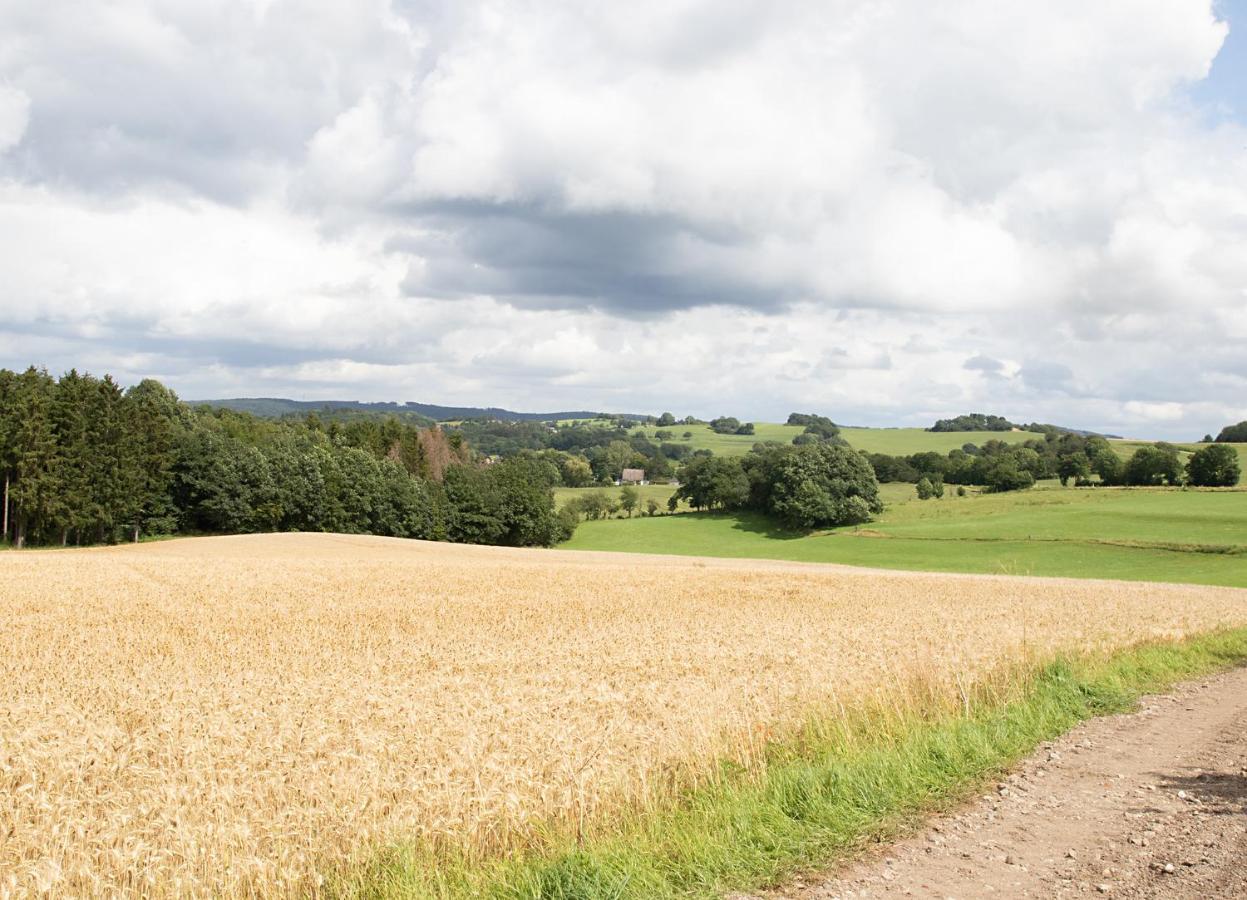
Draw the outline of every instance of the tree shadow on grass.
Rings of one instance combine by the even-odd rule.
[[[766,516],[756,513],[736,513],[731,515],[735,520],[732,529],[748,533],[759,535],[769,540],[779,540],[783,541],[800,539],[809,536],[808,532],[791,529]]]

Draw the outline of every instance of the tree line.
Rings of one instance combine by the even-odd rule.
[[[301,420],[268,420],[224,409],[192,408],[157,381],[148,379],[125,390],[113,380],[71,371],[57,379],[33,367],[21,373],[0,369],[0,471],[3,481],[0,539],[16,545],[102,543],[181,533],[240,533],[264,531],[327,531],[507,545],[552,545],[569,537],[577,519],[556,512],[552,489],[561,476],[551,462],[529,455],[482,465],[460,434],[386,418],[323,422],[314,413]]]
[[[1199,448],[1184,465],[1176,446],[1163,442],[1138,447],[1127,459],[1118,454],[1106,438],[1067,432],[1049,431],[1041,438],[1015,444],[989,439],[981,447],[968,443],[947,453],[925,452],[900,457],[874,453],[867,456],[880,481],[918,483],[924,478],[931,484],[979,485],[996,492],[1029,488],[1038,480],[1057,478],[1064,485],[1146,486],[1186,484],[1201,487],[1230,487],[1238,484],[1241,474],[1237,452],[1224,444],[1212,444]]]

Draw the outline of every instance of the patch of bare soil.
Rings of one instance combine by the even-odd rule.
[[[767,897],[806,900],[858,897],[968,898],[1106,896],[1126,898],[1247,898],[1247,669],[1240,669],[1145,700],[1138,712],[1090,721],[1043,747],[980,799],[956,812],[931,821],[913,837],[872,850],[847,869],[825,880],[807,878]]]

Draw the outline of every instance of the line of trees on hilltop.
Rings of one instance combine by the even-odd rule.
[[[999,416],[980,413],[971,413],[951,418],[938,420],[927,430],[933,432],[1001,431],[1006,432],[1019,427],[1003,417]]]
[[[21,374],[0,369],[0,473],[3,477],[2,540],[18,545],[114,542],[149,535],[275,531],[328,531],[508,545],[551,545],[569,537],[576,518],[555,512],[552,488],[561,478],[547,460],[526,456],[487,466],[477,464],[462,435],[385,418],[324,423],[314,414],[301,421],[267,420],[226,409],[191,408],[160,383],[149,379],[125,390],[108,376],[97,378],[71,371],[58,379],[32,367]]]
[[[1016,444],[991,439],[980,446],[968,443],[945,454],[928,451],[901,457],[875,453],[867,455],[880,482],[939,483],[982,486],[994,491],[1025,489],[1042,479],[1060,478],[1061,484],[1135,486],[1188,484],[1203,487],[1225,487],[1237,485],[1241,475],[1237,453],[1223,444],[1212,444],[1199,449],[1184,466],[1176,446],[1162,442],[1138,448],[1130,457],[1122,459],[1106,438],[1063,432],[1046,432],[1043,438]]]
[[[792,444],[799,445],[825,442],[846,446],[848,445],[840,433],[840,427],[829,418],[816,414],[809,414],[793,412],[789,414],[785,424],[792,426],[804,426],[803,432],[792,439]]]

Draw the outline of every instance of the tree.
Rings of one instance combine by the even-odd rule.
[[[743,507],[749,501],[750,485],[739,459],[732,457],[698,457],[686,465],[681,473],[681,484],[673,497],[684,500],[695,509],[734,509]]]
[[[926,500],[931,499],[934,495],[934,490],[931,482],[927,477],[923,476],[916,484],[916,491],[919,500]]]
[[[1239,483],[1241,471],[1238,455],[1233,448],[1223,443],[1211,443],[1197,450],[1191,457],[1186,466],[1189,481],[1192,485],[1204,487],[1233,487]]]
[[[656,425],[660,427],[669,427],[676,424],[676,420],[673,414],[669,412],[664,412],[657,418]]]
[[[1033,474],[1029,471],[1019,466],[1017,460],[1009,455],[999,455],[991,458],[985,469],[984,484],[990,492],[1002,492],[1027,489],[1033,486],[1035,481]]]
[[[582,456],[567,455],[563,458],[560,465],[560,471],[563,483],[569,487],[581,487],[590,485],[593,481],[593,474],[589,461]]]
[[[1066,486],[1071,479],[1076,483],[1089,477],[1091,473],[1091,465],[1085,453],[1072,453],[1059,457],[1057,471],[1062,486]]]
[[[619,503],[624,512],[631,518],[639,503],[640,498],[638,490],[629,484],[621,488]]]
[[[517,457],[489,467],[485,470],[486,496],[494,505],[494,515],[501,526],[501,532],[492,542],[513,546],[553,546],[571,535],[566,527],[567,520],[557,515],[552,489],[559,477],[556,468],[546,461],[530,457]]]
[[[652,517],[656,515],[660,508],[659,502],[652,498],[646,500],[646,512],[648,516]]]
[[[615,481],[621,477],[623,469],[631,466],[637,454],[630,443],[622,440],[613,440],[607,446],[603,455],[603,460],[606,468],[605,477]]]
[[[577,499],[579,507],[578,511],[583,514],[586,519],[598,520],[608,517],[611,509],[611,502],[603,491],[598,490],[586,493]]]
[[[0,543],[7,542],[9,538],[10,510],[10,491],[17,463],[16,437],[19,426],[17,402],[18,376],[6,369],[0,369],[0,476],[3,480],[2,508],[0,508]]]
[[[862,523],[882,512],[883,507],[878,495],[878,484],[874,472],[866,458],[852,449],[828,443],[821,443],[786,450],[775,458],[769,504],[771,512],[791,527],[805,529]]]
[[[31,367],[19,377],[15,390],[17,428],[14,437],[15,477],[10,493],[15,518],[14,544],[21,549],[32,535],[39,541],[52,535],[64,510],[61,489],[62,457],[56,438],[52,411],[55,383],[45,371]]]
[[[1104,448],[1095,451],[1091,458],[1091,469],[1100,479],[1103,485],[1118,485],[1122,483],[1124,478],[1124,464],[1116,452],[1111,449]]]
[[[719,417],[711,420],[709,424],[711,429],[716,433],[723,434],[737,434],[742,426],[739,420],[733,417]]]
[[[1158,485],[1164,483],[1174,485],[1180,483],[1181,467],[1176,450],[1158,445],[1141,447],[1130,457],[1125,468],[1125,480],[1127,484],[1138,486]]]

